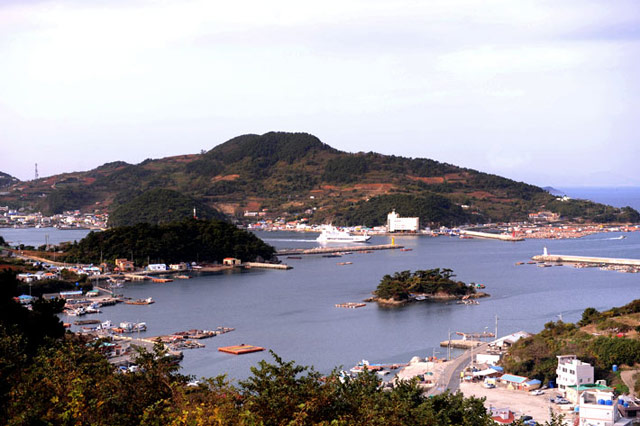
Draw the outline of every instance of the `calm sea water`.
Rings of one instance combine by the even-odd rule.
[[[193,328],[235,327],[236,331],[204,341],[206,348],[184,351],[183,373],[209,377],[225,373],[235,380],[250,376],[250,368],[260,360],[270,358],[266,352],[237,356],[217,352],[217,347],[243,343],[262,346],[271,349],[284,358],[327,372],[337,366],[350,367],[363,358],[373,362],[405,362],[414,356],[446,355],[438,342],[447,339],[448,333],[494,331],[496,314],[500,336],[523,329],[535,333],[547,322],[562,318],[566,321],[577,321],[586,307],[594,307],[600,310],[622,305],[640,297],[640,274],[627,274],[590,268],[515,266],[516,262],[527,260],[547,246],[550,253],[635,258],[640,258],[640,233],[628,233],[626,239],[615,239],[620,233],[594,235],[576,240],[530,240],[514,243],[475,239],[467,240],[445,237],[396,237],[394,241],[414,250],[405,252],[395,250],[346,255],[341,258],[305,257],[301,260],[282,259],[295,268],[289,271],[257,270],[203,276],[161,284],[147,283],[129,283],[123,290],[124,295],[134,298],[153,297],[157,303],[145,306],[120,305],[104,308],[102,314],[91,316],[103,320],[148,322],[148,331],[140,335],[152,336]],[[360,301],[370,296],[383,275],[404,270],[436,268],[452,268],[460,280],[485,284],[490,298],[480,300],[480,305],[425,303],[390,309],[371,304],[359,309],[335,308],[336,303]],[[83,236],[65,231],[38,229],[0,229],[0,235],[15,243],[44,244],[44,234],[48,233],[51,242],[72,240]],[[278,248],[314,247],[316,234],[282,233],[265,233],[257,235]],[[390,243],[389,237],[373,237],[371,244]],[[351,261],[353,265],[339,266],[340,261]]]
[[[225,373],[235,379],[246,378],[257,361],[270,358],[266,352],[237,356],[217,352],[217,347],[243,343],[262,346],[273,350],[281,356],[326,372],[337,366],[350,367],[363,358],[376,362],[405,362],[414,356],[429,356],[434,350],[445,356],[438,343],[447,338],[448,332],[468,332],[493,331],[497,314],[500,335],[520,330],[538,332],[545,323],[562,317],[565,321],[576,321],[587,306],[603,309],[622,305],[640,296],[640,275],[569,267],[538,268],[533,265],[516,266],[515,262],[527,260],[547,246],[551,253],[560,253],[640,258],[640,233],[630,233],[625,240],[613,239],[620,234],[599,234],[576,240],[531,240],[515,243],[473,239],[413,237],[395,237],[396,243],[411,247],[413,251],[379,251],[369,254],[352,254],[340,258],[306,257],[301,260],[284,259],[295,268],[288,271],[258,270],[204,276],[162,284],[146,283],[126,284],[123,294],[133,298],[153,297],[157,303],[145,306],[120,305],[106,308],[96,318],[114,321],[146,321],[149,329],[141,335],[152,336],[192,328],[236,327],[236,331],[204,341],[206,348],[186,351],[182,364],[184,373],[207,377]],[[484,283],[491,296],[476,306],[432,303],[422,303],[394,309],[379,308],[375,303],[359,309],[344,309],[333,307],[336,303],[360,301],[368,297],[383,275],[404,270],[425,269],[448,266],[462,281]],[[261,237],[277,247],[315,247],[314,234],[280,233],[260,233]],[[374,237],[372,244],[391,242],[388,237]],[[353,265],[339,266],[338,261],[352,261]]]
[[[588,199],[593,201],[610,205],[617,207],[622,207],[629,206],[640,211],[640,187],[599,188],[587,187],[563,187],[562,191],[573,198]]]

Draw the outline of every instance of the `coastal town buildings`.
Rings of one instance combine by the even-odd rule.
[[[586,391],[581,394],[579,405],[579,426],[626,426],[632,424],[632,419],[623,418],[618,409],[619,399],[615,397],[613,392],[609,391],[604,391],[596,390],[594,391]]]
[[[129,272],[134,270],[135,269],[134,262],[126,259],[121,258],[119,259],[115,259],[115,264],[119,271],[124,272]]]
[[[419,228],[419,217],[400,217],[394,210],[388,214],[387,219],[387,231],[391,233],[394,232],[418,232]]]
[[[7,227],[56,227],[62,229],[102,229],[107,228],[108,214],[104,213],[83,213],[78,210],[70,211],[66,211],[61,214],[57,214],[52,216],[46,216],[39,212],[31,212],[27,213],[4,206],[0,206],[0,226]]]
[[[576,355],[562,355],[557,357],[558,359],[558,364],[556,372],[557,377],[556,382],[558,388],[566,398],[566,389],[570,386],[577,386],[594,383],[594,368],[589,363],[585,363],[577,359]]]

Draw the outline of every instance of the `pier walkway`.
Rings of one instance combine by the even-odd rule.
[[[609,265],[632,266],[640,266],[640,259],[611,258],[601,257],[591,257],[567,255],[537,255],[532,257],[532,260],[540,262],[569,263],[579,263],[601,265]]]
[[[464,230],[460,230],[460,234],[477,238],[493,239],[497,239],[497,240],[514,242],[519,241],[524,241],[524,237],[510,235],[506,234],[499,234],[484,232]]]

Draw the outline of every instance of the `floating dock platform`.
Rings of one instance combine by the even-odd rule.
[[[307,255],[330,254],[345,252],[366,252],[376,250],[382,250],[403,249],[405,246],[392,244],[373,245],[363,244],[364,245],[340,247],[318,247],[310,249],[287,249],[276,252],[278,256],[289,255]]]
[[[513,242],[520,241],[524,241],[523,237],[516,236],[505,234],[499,234],[484,232],[475,231],[461,230],[460,233],[461,236],[468,236],[478,238],[491,239],[495,239],[503,241],[508,241]]]
[[[238,355],[262,351],[266,348],[250,345],[242,344],[240,345],[221,347],[220,346],[217,351]]]
[[[366,303],[351,302],[349,302],[345,303],[335,304],[335,307],[345,308],[349,308],[353,309],[356,308],[365,307],[366,305]]]
[[[284,264],[263,263],[255,262],[247,262],[242,264],[243,267],[250,268],[256,268],[273,269],[288,270],[293,268],[294,267]]]
[[[532,257],[532,260],[539,262],[570,263],[580,263],[598,265],[609,265],[632,266],[640,267],[640,259],[611,258],[601,257],[591,257],[567,255],[537,255]]]

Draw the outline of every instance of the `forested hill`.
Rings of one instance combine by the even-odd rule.
[[[114,208],[109,217],[109,226],[128,226],[140,223],[158,224],[179,221],[192,217],[195,209],[196,216],[201,219],[212,219],[225,220],[225,216],[216,210],[205,204],[188,196],[172,190],[157,188],[145,192],[132,200]]]
[[[605,222],[639,222],[640,215],[632,209],[623,210],[589,202],[560,201],[540,187],[428,159],[391,156],[374,153],[348,153],[337,150],[306,133],[269,132],[263,135],[242,135],[216,146],[208,152],[145,161],[136,165],[120,162],[109,163],[88,172],[69,173],[12,185],[8,195],[0,196],[0,205],[29,206],[49,214],[71,209],[114,211],[147,191],[159,188],[169,189],[193,198],[230,216],[242,217],[245,211],[258,212],[268,215],[290,217],[307,217],[313,222],[332,222],[337,225],[366,223],[372,225],[382,222],[390,207],[395,206],[400,215],[420,215],[422,224],[445,225],[479,222],[517,220],[526,219],[529,213],[545,209],[560,213],[566,218]]]
[[[111,262],[118,258],[130,258],[139,266],[149,263],[176,263],[190,261],[221,263],[224,257],[235,257],[243,261],[270,260],[275,253],[275,249],[264,242],[252,233],[239,229],[234,225],[223,221],[187,219],[183,221],[157,225],[142,223],[132,226],[115,227],[101,232],[91,232],[79,242],[74,242],[63,256],[68,262],[83,263],[98,263],[104,260]]]
[[[3,188],[19,182],[20,181],[16,178],[8,174],[1,172],[0,173],[0,188]]]

